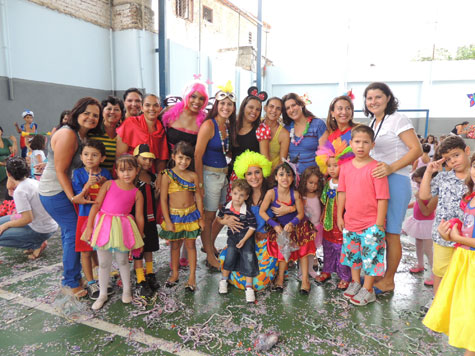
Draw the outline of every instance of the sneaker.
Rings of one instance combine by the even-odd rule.
[[[254,288],[246,288],[245,295],[247,304],[248,303],[254,303],[255,301],[255,293],[253,289]]]
[[[420,311],[423,316],[425,316],[430,308],[432,304],[434,298],[432,297],[425,305],[420,307]]]
[[[143,282],[138,283],[136,287],[138,292],[139,296],[144,298],[148,298],[152,297],[154,293],[152,289],[151,289],[149,285],[146,281],[141,281]]]
[[[227,294],[228,292],[228,284],[227,280],[221,279],[219,282],[219,294]],[[247,294],[246,295],[247,297]]]
[[[151,274],[146,274],[145,277],[147,282],[150,287],[151,290],[155,292],[156,291],[160,288],[160,284],[159,283],[156,279],[156,275],[153,273],[149,273]]]
[[[98,284],[97,285],[96,281],[92,281],[87,284],[86,288],[88,295],[91,300],[97,300],[99,296],[100,292]]]
[[[374,289],[370,292],[365,288],[363,286],[356,295],[350,299],[350,302],[355,305],[361,306],[366,305],[369,303],[376,301],[376,295]]]
[[[345,298],[350,299],[356,295],[359,291],[361,288],[361,284],[354,281],[351,281],[351,282],[348,287],[345,291],[343,295]]]

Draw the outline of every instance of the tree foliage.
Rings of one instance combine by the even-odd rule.
[[[475,60],[475,44],[470,44],[472,45],[468,45],[462,46],[457,48],[456,55],[453,57],[450,51],[444,48],[436,48],[434,51],[432,56],[423,56],[419,53],[418,58],[417,56],[416,61],[440,61],[463,60]]]

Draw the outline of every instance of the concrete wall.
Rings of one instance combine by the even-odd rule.
[[[344,94],[347,90],[352,89],[355,96],[354,104],[357,111],[363,109],[363,96],[364,90],[368,84],[374,81],[382,81],[388,84],[399,101],[401,109],[430,109],[428,132],[439,135],[448,133],[457,123],[467,120],[475,125],[475,107],[470,107],[467,94],[475,93],[475,61],[451,61],[449,62],[416,62],[405,64],[395,67],[366,67],[350,66],[346,69],[339,66],[318,67],[314,66],[295,66],[291,68],[268,67],[264,83],[266,90],[272,95],[281,96],[292,91],[301,94],[307,93],[312,101],[308,108],[317,116],[326,118],[328,113],[328,106],[334,97]],[[425,124],[425,113],[407,113],[414,121],[416,129],[420,134],[424,134]],[[361,121],[364,117],[362,113],[356,113],[355,117]]]

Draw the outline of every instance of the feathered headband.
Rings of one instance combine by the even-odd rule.
[[[316,156],[315,160],[321,171],[323,175],[327,174],[327,167],[328,159],[331,157],[335,158],[338,164],[341,164],[353,158],[354,156],[353,152],[351,147],[347,145],[345,141],[344,141],[339,137],[332,142],[328,140],[316,151]]]
[[[235,159],[234,166],[234,171],[237,177],[244,180],[246,173],[250,167],[261,167],[263,175],[266,179],[270,175],[272,163],[263,155],[249,150],[247,150]]]

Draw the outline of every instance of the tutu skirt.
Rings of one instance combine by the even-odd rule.
[[[402,227],[403,231],[405,231],[408,236],[419,239],[432,239],[432,228],[434,220],[417,220],[412,216],[408,216],[405,220]]]
[[[144,244],[143,240],[133,217],[127,214],[112,214],[101,211],[99,211],[96,216],[94,230],[91,237],[90,244],[95,249],[119,251],[120,252],[127,252],[141,248]]]
[[[316,250],[315,241],[317,238],[317,232],[311,223],[307,220],[303,220],[296,226],[290,235],[290,239],[296,243],[300,247],[298,250],[291,252],[289,261],[296,261],[308,255],[315,255]],[[280,253],[276,239],[277,239],[277,234],[273,228],[269,232],[269,236],[267,246],[268,251],[270,256],[278,259],[278,261],[285,261],[284,256]]]
[[[162,238],[169,241],[187,239],[196,239],[200,235],[201,231],[199,221],[201,215],[198,209],[197,211],[196,205],[192,205],[192,206],[182,209],[169,208],[170,218],[174,226],[175,231],[174,232],[166,230],[166,224],[164,220],[161,224],[162,229],[159,235]]]
[[[253,286],[255,290],[261,290],[267,287],[273,280],[277,272],[277,260],[269,255],[267,248],[267,238],[262,240],[256,240],[255,246],[255,250],[258,260],[259,274],[253,278]],[[244,290],[246,286],[246,277],[237,272],[231,272],[228,282],[237,288]],[[224,248],[219,257],[221,267],[223,266],[225,258],[227,254],[227,248]]]
[[[459,247],[454,252],[447,271],[441,282],[432,305],[423,321],[424,325],[433,330],[440,333],[445,333],[449,339],[449,344],[455,347],[475,351],[475,339],[474,335],[475,329],[475,251]]]

